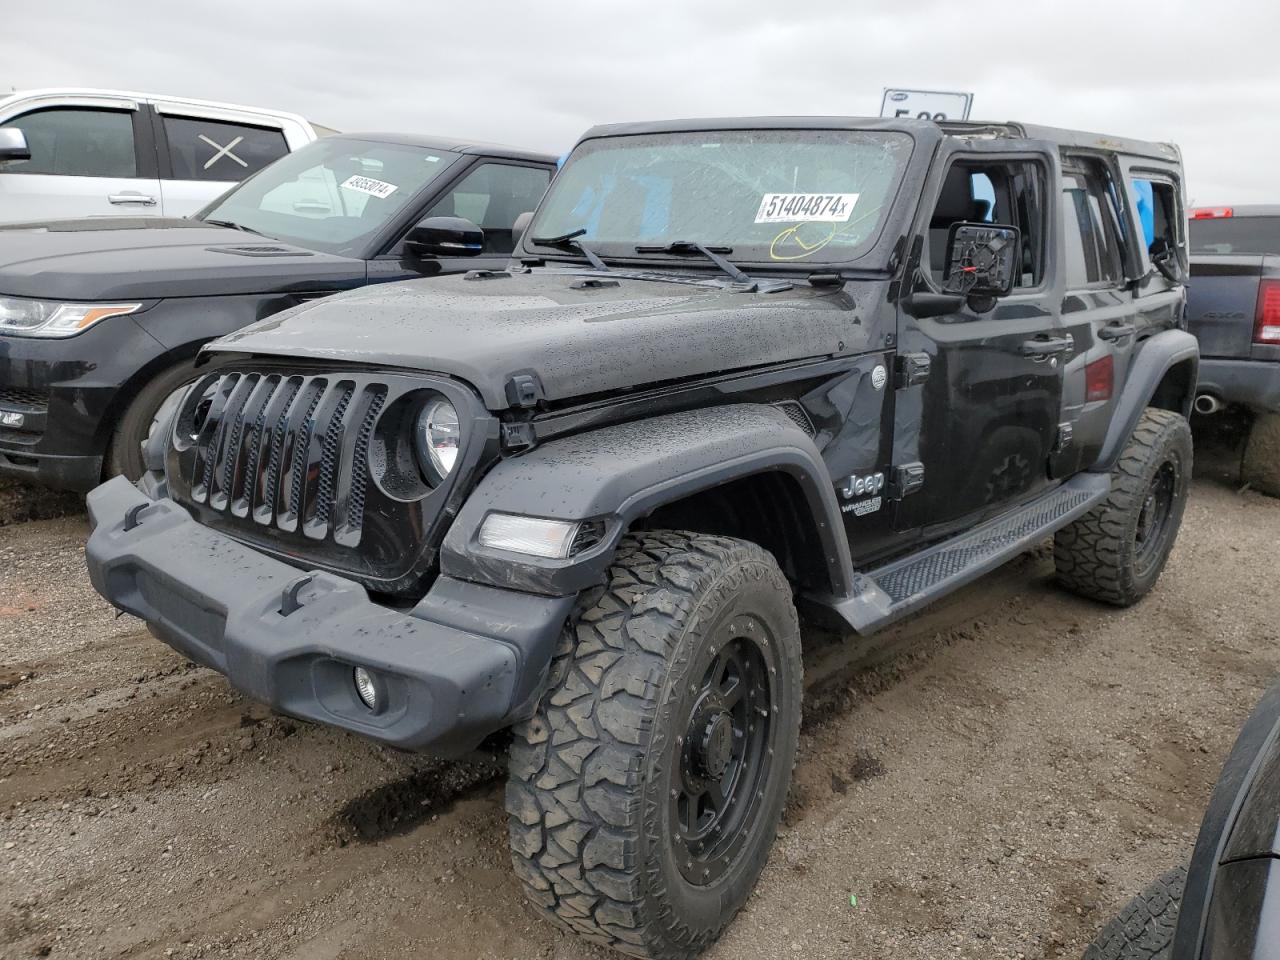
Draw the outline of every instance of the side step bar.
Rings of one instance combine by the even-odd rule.
[[[858,576],[858,594],[833,604],[834,610],[856,631],[863,634],[884,627],[987,573],[1082,516],[1110,492],[1110,475],[1086,472],[1013,511],[921,551]]]

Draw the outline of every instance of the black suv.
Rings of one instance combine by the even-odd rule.
[[[290,154],[238,185],[193,218],[97,218],[0,227],[0,471],[56,487],[86,491],[117,472],[136,480],[143,473],[139,450],[161,401],[193,376],[193,361],[204,343],[299,303],[368,284],[455,272],[479,265],[501,268],[512,254],[514,219],[537,203],[555,168],[554,157],[517,149],[412,135],[372,134],[330,136]],[[460,216],[483,225],[486,239],[479,250],[460,250],[452,229]]]
[[[410,749],[462,752],[497,731],[512,730],[507,805],[515,870],[540,912],[588,938],[643,957],[690,957],[712,942],[747,898],[767,856],[789,785],[802,711],[800,613],[863,634],[896,620],[1052,535],[1059,578],[1069,590],[1121,606],[1137,602],[1158,579],[1183,515],[1193,457],[1187,421],[1199,364],[1195,339],[1184,331],[1185,226],[1179,153],[1171,146],[1011,124],[960,125],[904,120],[763,118],[606,126],[585,134],[523,232],[509,267],[360,291],[282,313],[204,350],[196,383],[169,402],[143,454],[150,471],[139,488],[118,477],[90,494],[89,570],[96,588],[171,645],[277,709]],[[1131,179],[1153,181],[1170,230],[1164,246],[1141,244]]]

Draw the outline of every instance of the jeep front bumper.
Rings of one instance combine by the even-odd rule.
[[[530,710],[544,680],[555,643],[575,598],[536,596],[439,577],[425,598],[413,609],[401,611],[371,601],[363,587],[342,577],[292,566],[197,524],[183,508],[169,499],[152,500],[119,476],[88,494],[92,532],[86,551],[91,582],[108,601],[148,622],[156,634],[185,656],[223,673],[236,688],[293,716],[341,727],[401,748],[455,754],[474,747],[487,735],[514,722]],[[372,671],[383,689],[383,705],[374,713],[358,696],[352,675],[357,666]]]

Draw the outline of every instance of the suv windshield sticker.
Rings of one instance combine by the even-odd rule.
[[[754,223],[803,222],[847,222],[859,197],[858,193],[821,194],[817,193],[771,193],[763,195]]]
[[[397,185],[359,175],[353,175],[341,184],[342,188],[351,190],[379,198],[384,199],[388,197],[398,189]]]

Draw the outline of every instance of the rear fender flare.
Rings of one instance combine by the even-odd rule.
[[[477,485],[448,531],[441,548],[441,572],[446,576],[512,589],[551,595],[568,595],[602,582],[620,540],[631,524],[659,507],[726,482],[768,471],[784,471],[799,483],[823,550],[831,592],[837,596],[852,593],[853,570],[840,512],[831,480],[813,441],[781,411],[761,404],[734,404],[677,413],[604,428],[548,442],[523,455],[499,462]],[[550,560],[484,547],[477,541],[481,525],[491,512],[570,520],[597,520],[604,523],[603,540],[570,559]]]
[[[1198,342],[1194,336],[1182,330],[1165,330],[1144,341],[1133,357],[1123,389],[1119,397],[1099,458],[1090,469],[1097,472],[1110,472],[1117,463],[1145,410],[1149,406],[1166,374],[1177,365],[1189,362],[1192,368],[1185,395],[1178,398],[1179,412],[1189,419],[1195,394],[1199,360]]]

